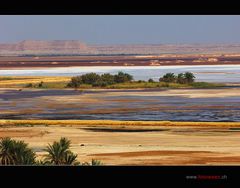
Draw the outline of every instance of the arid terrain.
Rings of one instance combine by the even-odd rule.
[[[54,67],[91,66],[151,66],[158,66],[181,65],[240,65],[240,54],[230,55],[201,55],[169,55],[147,56],[67,56],[45,57],[32,56],[30,57],[0,57],[0,69],[19,68],[29,68],[50,67]]]
[[[197,89],[143,90],[142,89],[126,90],[93,89],[82,91],[77,91],[70,89],[59,90],[27,89],[19,90],[2,88],[0,92],[1,100],[0,99],[2,120],[0,120],[0,137],[9,137],[19,140],[24,140],[38,155],[39,159],[45,155],[44,149],[48,143],[58,140],[64,136],[71,140],[72,143],[71,150],[78,154],[78,160],[82,162],[94,159],[100,160],[106,165],[240,165],[240,124],[238,119],[239,98],[239,88]],[[160,117],[157,113],[164,112],[173,118],[186,117],[187,122],[167,121],[116,121],[104,120],[110,118],[114,118],[118,119],[123,117],[127,118],[140,119],[145,117],[155,118]],[[218,117],[221,122],[190,122],[190,115],[199,120],[206,118],[213,119]],[[236,122],[228,122],[236,117]],[[47,118],[59,120],[43,120]],[[200,116],[193,113],[198,111]],[[87,120],[88,119],[94,119],[94,117],[99,120]],[[218,113],[212,114],[216,109]],[[180,114],[172,115],[176,112]],[[64,118],[71,120],[61,120]],[[166,119],[167,115],[162,117]],[[74,120],[76,117],[80,120]],[[84,116],[86,120],[82,120]]]
[[[125,55],[131,54],[134,55],[148,55],[171,54],[230,54],[234,54],[239,53],[240,49],[240,44],[236,43],[236,44],[188,44],[127,44],[107,44],[103,45],[95,44],[88,44],[82,41],[74,40],[50,40],[46,41],[42,40],[25,40],[20,42],[12,43],[0,43],[0,55],[8,56],[15,55],[13,56],[26,55],[64,55],[120,55],[118,54]]]
[[[44,123],[41,125],[35,125],[26,123],[21,125],[16,123],[17,126],[11,126],[5,127],[6,123],[0,129],[0,136],[8,136],[16,139],[20,139],[26,141],[36,151],[40,158],[45,154],[42,150],[47,144],[59,139],[62,135],[68,137],[72,142],[72,151],[77,152],[79,161],[91,161],[91,159],[96,159],[100,160],[106,165],[240,165],[240,140],[239,123],[227,124],[222,123],[220,124],[203,123],[199,126],[193,123],[190,127],[188,123],[181,123],[181,125],[164,122],[160,125],[150,126],[152,125],[143,125],[136,123],[138,125],[121,124],[109,122],[104,125],[104,120],[99,124],[100,121],[93,122],[89,125],[83,123],[77,124],[71,124],[71,121],[63,124],[55,125]]]
[[[81,66],[153,66],[176,65],[195,65],[240,64],[240,44],[205,44],[207,45],[199,44],[168,44],[124,45],[90,45],[80,41],[70,40],[40,41],[26,40],[16,43],[12,43],[0,44],[0,69],[13,68],[42,67],[58,67]]]
[[[240,165],[240,110],[239,106],[240,96],[239,80],[240,50],[240,45],[159,45],[90,45],[77,41],[24,41],[14,44],[0,44],[0,137],[10,137],[14,139],[23,140],[38,153],[39,159],[45,154],[43,148],[54,141],[58,140],[62,137],[67,137],[72,143],[71,150],[78,154],[78,160],[82,162],[97,159],[101,161],[106,165]],[[107,88],[96,88],[88,86],[77,88],[66,88],[72,76],[79,75],[89,72],[108,73],[125,70],[134,75],[134,82],[120,85],[111,85]],[[169,72],[182,73],[187,71],[193,72],[196,76],[198,86],[168,84],[168,88],[159,82],[159,78]],[[150,83],[150,78],[155,80]]]

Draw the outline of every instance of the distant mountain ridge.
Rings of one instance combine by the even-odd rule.
[[[0,54],[5,54],[3,53],[12,54],[53,54],[64,53],[62,54],[71,53],[82,54],[86,53],[90,53],[92,52],[86,44],[82,42],[74,40],[56,40],[50,41],[30,40],[25,40],[18,43],[10,44],[0,44]]]
[[[177,54],[208,53],[240,53],[240,44],[153,44],[119,45],[89,45],[83,42],[76,40],[54,40],[50,41],[36,40],[25,40],[20,42],[9,44],[11,43],[0,44],[0,55],[62,55],[72,55],[70,54],[79,55],[90,55],[103,54],[107,55],[116,54],[147,54],[151,55],[156,54]]]

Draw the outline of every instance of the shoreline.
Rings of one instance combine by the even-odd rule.
[[[240,66],[240,62],[238,63],[223,63],[219,64],[215,63],[213,64],[199,63],[193,64],[174,64],[156,65],[127,65],[129,66],[121,65],[115,65],[117,64],[109,65],[90,65],[92,64],[84,65],[79,65],[75,66],[71,65],[61,65],[47,66],[49,65],[39,66],[17,66],[1,67],[0,70],[36,70],[53,69],[57,69],[76,68],[81,68],[85,69],[90,68],[101,68],[114,69],[118,68],[131,69],[136,69],[140,68],[140,69],[144,68],[151,69],[163,67],[165,68],[168,67],[182,68],[195,67],[206,67],[225,66]]]
[[[92,126],[96,127],[103,126],[140,126],[138,127],[147,126],[151,126],[178,127],[230,127],[240,127],[240,122],[193,122],[171,121],[131,121],[109,120],[15,120],[1,119],[0,122],[0,127],[8,127],[15,126],[19,127],[23,126],[27,127],[28,126],[40,125],[45,126],[56,126],[73,127]]]

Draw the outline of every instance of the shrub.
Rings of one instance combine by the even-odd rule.
[[[150,78],[148,81],[149,83],[153,83],[154,81],[154,80]]]
[[[160,86],[165,87],[169,87],[169,83],[165,83],[167,82],[164,83]]]
[[[91,164],[93,166],[101,166],[102,164],[102,162],[100,160],[92,159]]]
[[[33,84],[31,83],[29,83],[25,86],[29,88],[33,87]]]
[[[93,87],[105,87],[110,84],[107,83],[107,82],[100,80],[92,84]]]
[[[71,80],[67,85],[67,87],[72,87],[76,88],[80,87],[81,84],[83,84],[82,77],[83,76],[75,76],[77,77],[72,77]]]
[[[128,82],[133,80],[133,76],[129,74],[121,72],[117,72],[119,73],[116,75],[114,75],[114,81],[117,83],[121,83]]]
[[[39,88],[43,87],[43,83],[45,82],[41,81],[38,85]]]
[[[102,74],[101,77],[101,81],[107,84],[107,85],[111,85],[115,83],[114,79],[114,75],[108,74],[110,73],[104,73],[106,74]]]
[[[92,159],[91,163],[87,162],[84,162],[80,165],[85,166],[100,166],[104,164],[99,160],[93,159]]]
[[[175,82],[176,80],[176,75],[175,77],[174,73],[168,73],[166,74],[158,80],[161,82]]]
[[[88,73],[81,76],[81,78],[83,83],[86,84],[93,84],[100,80],[101,76],[95,73]]]
[[[117,83],[122,83],[127,82],[133,80],[133,76],[126,73],[120,72],[116,75],[112,75],[108,73],[102,74],[101,76],[95,73],[90,73],[79,76],[72,77],[70,82],[67,85],[67,87],[72,87],[77,88],[81,86],[83,84],[89,84],[93,86],[98,86],[103,87]]]

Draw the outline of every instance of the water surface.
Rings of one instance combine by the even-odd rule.
[[[97,67],[93,66],[85,67],[75,67],[53,68],[39,68],[35,69],[31,68],[27,69],[18,69],[0,70],[0,75],[7,76],[27,76],[25,75],[32,76],[74,76],[83,74],[91,72],[102,73],[117,73],[118,71],[122,71],[133,75],[136,80],[147,80],[150,78],[157,80],[166,73],[171,72],[178,74],[179,73],[188,71],[193,72],[196,77],[196,81],[215,82],[219,82],[228,83],[233,82],[235,83],[240,81],[240,65],[197,65],[193,66],[131,66],[133,67],[127,66],[116,66],[112,67],[108,66],[104,67],[105,66]]]

